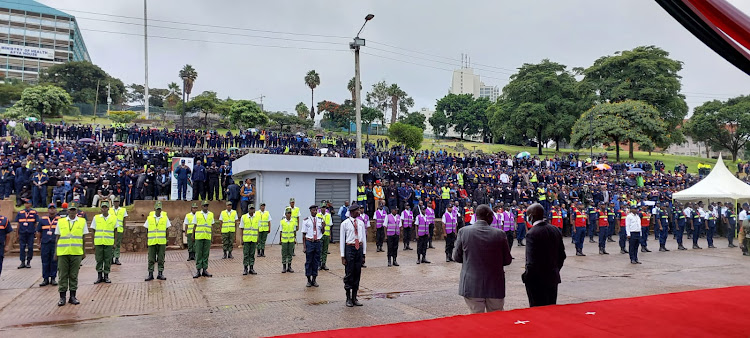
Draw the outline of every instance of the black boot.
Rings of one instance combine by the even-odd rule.
[[[419,255],[417,256],[417,260],[416,264],[420,264],[421,262],[421,255]]]
[[[325,263],[323,263],[320,268],[322,270],[328,271],[329,269]]]
[[[232,252],[233,251],[229,251],[227,256],[229,259],[233,259]]]
[[[70,291],[70,297],[68,301],[70,303],[74,305],[76,305],[80,304],[76,297],[76,291]]]
[[[163,272],[161,271],[159,271],[157,277],[158,280],[166,280],[166,277],[163,276]]]
[[[346,289],[346,306],[349,307],[353,307],[354,305],[352,301],[351,290]]]
[[[352,304],[355,306],[363,306],[363,304],[359,302],[358,301],[357,296],[358,290],[351,290],[352,292],[351,291]]]
[[[701,247],[696,244],[694,244],[693,247],[693,249],[703,249]]]
[[[583,251],[581,250],[576,250],[576,256],[587,256],[581,252]]]
[[[193,278],[197,278],[201,277],[201,270],[200,272],[199,268],[193,276]]]
[[[209,274],[207,271],[207,269],[203,269],[203,271],[202,276],[207,277],[212,277],[212,274]]]
[[[317,280],[317,276],[312,276],[312,283],[313,287],[319,287],[319,285],[316,280]]]
[[[306,287],[312,287],[312,280],[311,276],[307,276],[307,282]]]
[[[115,258],[115,260],[114,264],[117,265],[122,265],[119,259],[120,258]]]
[[[287,265],[285,264],[283,264],[282,273],[286,273],[287,271]]]
[[[448,253],[446,253],[446,262],[450,262],[451,260],[450,254]]]
[[[244,266],[243,275],[247,275],[248,273],[248,266],[246,265]]]
[[[223,251],[223,258],[221,259],[227,259],[227,251]]]
[[[287,264],[287,272],[292,273],[294,273],[294,271],[291,266],[291,263]]]
[[[98,284],[102,282],[103,282],[103,273],[101,272],[96,273],[98,274],[97,280],[93,283],[95,284]]]
[[[392,265],[392,259],[389,255],[388,257],[388,267],[391,267]]]
[[[249,269],[248,273],[252,275],[256,275],[257,273],[254,271],[253,266],[254,265],[250,265],[249,268]]]
[[[686,248],[681,244],[678,246],[678,250],[687,250],[687,248]]]
[[[51,277],[50,284],[54,286],[58,285],[58,283],[55,279],[54,276],[52,279]]]
[[[622,247],[620,253],[623,254],[629,253],[623,248]]]
[[[111,283],[111,281],[108,277],[108,274],[104,274],[103,281],[105,283]]]
[[[393,257],[393,266],[401,266],[397,263],[396,258],[397,257]]]
[[[41,287],[49,285],[49,282],[48,278],[44,278],[42,283],[39,284],[40,288]]]
[[[150,281],[154,279],[153,272],[154,271],[150,271],[148,274],[148,277],[143,281]]]
[[[421,262],[426,264],[430,264],[431,262],[427,260],[426,259],[426,254],[424,254],[423,253]]]
[[[518,246],[525,246],[525,243],[524,245],[523,240],[519,240],[518,242]]]
[[[60,296],[60,298],[57,304],[59,306],[64,306],[66,302],[66,292],[59,292]]]

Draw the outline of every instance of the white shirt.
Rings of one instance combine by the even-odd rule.
[[[123,218],[128,217],[128,215],[127,210],[121,207],[119,208],[114,208],[110,209],[112,210],[116,213],[119,209],[123,209],[124,211],[124,213]],[[122,225],[118,219],[118,222],[116,222],[120,225],[118,226],[122,226]]]
[[[705,212],[703,208],[698,208],[698,210],[697,211],[701,218],[707,219],[709,217],[707,212]]]
[[[688,218],[691,218],[692,216],[693,209],[692,211],[692,209],[688,207],[683,210],[684,215]]]
[[[158,216],[158,217],[154,215],[154,217],[157,224],[163,216],[163,214],[162,213],[162,216]],[[149,229],[149,225],[148,220],[144,222],[144,227],[148,229]],[[167,217],[167,224],[166,226],[167,228],[171,227],[171,223],[169,219]]]
[[[743,225],[742,224],[747,220],[747,212],[743,209],[739,214],[738,219],[740,222],[744,222],[739,224]]]
[[[55,228],[55,235],[60,235],[60,228],[59,226]],[[84,226],[83,231],[83,233],[84,235],[89,233],[88,228],[89,227]],[[77,216],[75,219],[71,219],[70,217],[67,217],[70,223],[71,223],[79,218]],[[84,218],[84,222],[85,224],[85,220]]]
[[[192,224],[195,225],[196,223],[196,214],[192,213],[188,213],[185,218],[183,224],[186,225]]]
[[[240,217],[240,221],[239,226],[240,229],[245,229],[244,217]],[[248,217],[252,219],[253,215],[248,214]],[[259,227],[258,226],[257,221],[256,219],[256,223],[255,228]]]
[[[312,216],[308,216],[302,220],[301,232],[302,232],[306,239],[313,240],[318,240],[322,239],[323,234],[324,230],[324,220],[318,217]],[[314,239],[315,231],[317,231],[317,238]]]
[[[205,220],[207,221],[208,219],[208,212],[205,212],[201,210],[200,212],[202,213]],[[209,225],[213,225],[215,222],[215,220],[212,220],[212,224]],[[270,216],[269,214],[269,222],[271,221]]]
[[[354,223],[356,223],[358,235],[360,246],[365,254],[366,252],[366,229],[362,221],[357,219],[354,219],[350,217],[341,223],[340,236],[340,246],[340,251],[341,257],[345,257],[345,248],[346,244],[354,244],[355,238]]]
[[[223,219],[223,218],[226,213],[228,218],[230,216],[228,215],[231,211],[225,213],[226,210],[225,210],[220,213],[220,215],[219,220],[223,222],[233,221],[237,221],[239,219],[237,214],[235,211],[234,218],[235,219]]]
[[[641,231],[641,222],[640,218],[637,214],[629,213],[626,217],[626,231],[628,236],[632,233],[636,233],[634,232],[640,233]]]
[[[97,217],[95,216],[92,220],[91,225],[90,223],[90,228],[96,230],[96,221]],[[109,217],[116,217],[113,215],[109,215],[103,218],[107,221]],[[121,226],[119,222],[117,222],[115,227],[118,228],[122,227]]]
[[[503,173],[500,176],[500,178],[501,182],[506,184],[509,183],[509,176],[507,174]]]

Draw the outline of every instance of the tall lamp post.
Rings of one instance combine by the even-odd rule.
[[[182,98],[182,106],[181,127],[181,151],[184,152],[185,142],[185,130],[186,100],[185,102],[186,97],[185,86],[188,79],[187,77],[183,77]]]
[[[357,34],[351,43],[349,44],[350,48],[354,50],[355,56],[355,90],[356,132],[356,158],[362,158],[362,151],[361,108],[361,93],[360,70],[360,64],[359,57],[360,47],[365,46],[365,39],[360,38],[359,36],[367,22],[374,18],[374,14],[369,14],[365,17],[365,21]]]

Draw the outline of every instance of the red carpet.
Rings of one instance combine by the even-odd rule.
[[[368,327],[345,329],[298,334],[305,337],[440,337],[495,337],[500,336],[523,337],[653,337],[667,338],[706,337],[750,337],[750,286],[733,287],[684,292],[659,295],[533,308],[482,314],[456,316],[422,321],[398,323]]]

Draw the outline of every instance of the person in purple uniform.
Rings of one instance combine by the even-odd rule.
[[[401,214],[400,217],[402,224],[403,232],[403,236],[404,250],[414,250],[410,246],[411,237],[412,231],[412,227],[414,220],[414,216],[408,204],[404,204],[404,209]]]
[[[429,224],[426,216],[423,209],[418,207],[418,214],[416,218],[417,236],[418,237],[417,244],[417,264],[424,263],[428,264],[432,262],[426,260],[427,247],[429,236]]]

